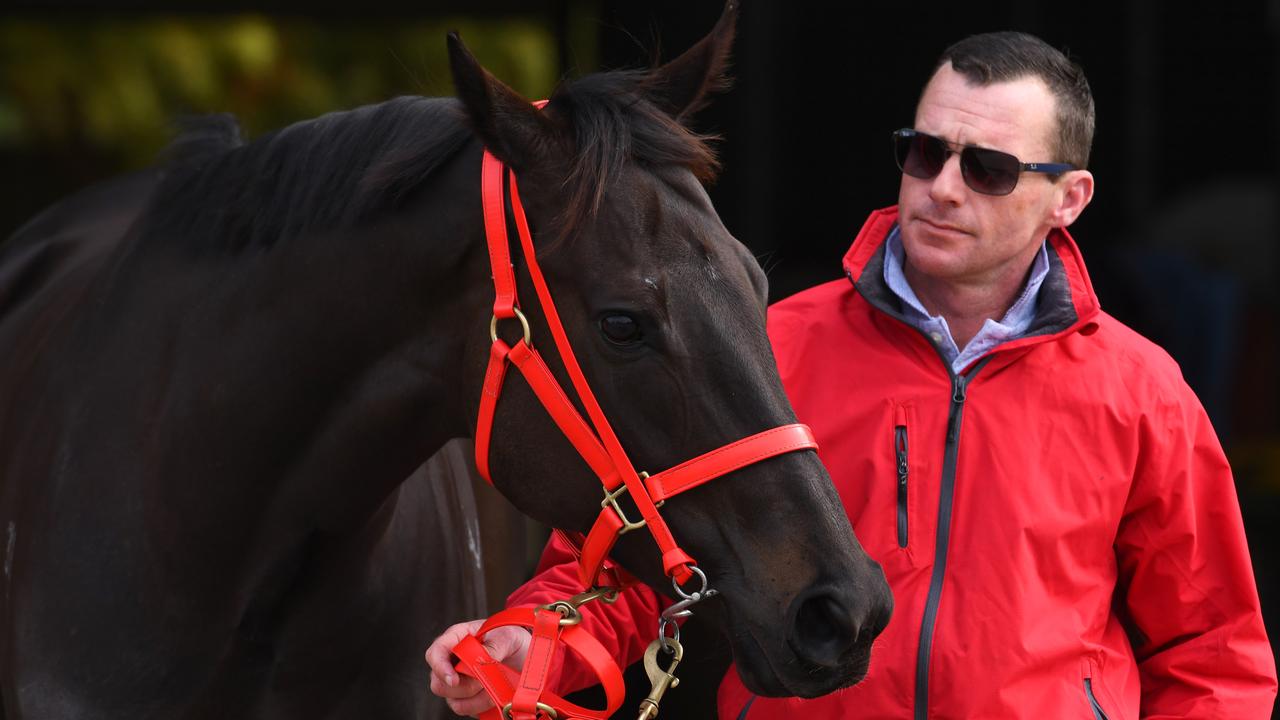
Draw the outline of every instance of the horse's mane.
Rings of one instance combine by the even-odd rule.
[[[164,152],[165,178],[151,202],[144,233],[160,242],[179,242],[194,247],[238,252],[250,248],[265,248],[316,229],[354,224],[394,204],[457,151],[471,135],[460,121],[460,106],[453,100],[403,97],[349,111],[332,113],[292,125],[245,143],[233,117],[223,114],[188,121],[186,129]]]
[[[251,248],[262,249],[319,228],[351,226],[394,209],[472,138],[461,104],[453,98],[400,97],[390,101],[306,120],[245,143],[233,116],[215,115],[191,120],[162,156],[166,175],[150,206],[143,232],[157,241],[236,253]],[[560,86],[547,109],[568,126],[576,146],[565,187],[566,205],[560,219],[559,235],[567,235],[598,209],[606,188],[624,164],[633,162],[648,166],[674,165],[687,168],[702,181],[712,180],[719,166],[706,137],[691,132],[644,98],[645,71],[621,71],[591,75]]]

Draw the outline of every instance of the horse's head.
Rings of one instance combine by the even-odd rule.
[[[456,38],[450,40],[455,81],[471,124],[488,149],[515,171],[542,265],[572,345],[604,411],[637,469],[656,472],[750,434],[796,421],[780,383],[765,329],[766,277],[750,253],[724,228],[701,184],[716,168],[705,142],[679,123],[720,80],[734,28],[731,7],[710,35],[678,59],[649,73],[605,73],[561,87],[543,110],[535,108],[482,69]],[[768,695],[816,696],[857,681],[865,674],[872,639],[886,625],[892,604],[882,573],[856,540],[829,477],[813,451],[780,454],[674,497],[661,510],[677,540],[698,561],[722,595],[700,607],[720,615],[747,687]],[[511,377],[496,413],[490,464],[495,483],[521,510],[550,525],[584,532],[600,510],[601,486],[549,419],[523,380]],[[644,532],[626,534],[613,553],[625,567],[669,594],[654,541]],[[549,356],[564,388],[569,386],[533,299],[526,268],[519,267],[520,294],[535,327],[533,344]]]

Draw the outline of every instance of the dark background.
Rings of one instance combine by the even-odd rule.
[[[773,300],[841,275],[840,258],[870,210],[895,202],[898,176],[889,152],[889,132],[910,124],[918,94],[942,48],[967,34],[1000,29],[1026,30],[1067,51],[1085,67],[1097,101],[1098,126],[1091,167],[1097,181],[1096,199],[1072,231],[1082,248],[1104,308],[1170,350],[1207,407],[1234,467],[1273,648],[1280,629],[1280,578],[1274,566],[1279,549],[1269,531],[1280,522],[1280,398],[1276,276],[1280,87],[1280,0],[1179,4],[1147,0],[1089,4],[1029,0],[948,4],[754,2],[743,8],[735,52],[735,87],[695,120],[699,130],[720,133],[724,172],[710,193],[728,228],[754,251],[769,273]],[[62,78],[66,109],[57,133],[31,109],[34,98],[46,97],[49,59],[31,33],[102,33],[102,28],[153,27],[155,22],[209,24],[250,16],[258,28],[284,28],[277,52],[316,78],[350,77],[319,94],[303,94],[296,75],[235,74],[226,95],[160,97],[161,113],[235,109],[251,131],[402,93],[448,93],[442,29],[459,26],[481,60],[527,95],[545,94],[556,77],[671,58],[709,31],[720,12],[719,2],[568,0],[532,2],[428,2],[406,5],[369,0],[356,6],[328,7],[305,3],[122,3],[108,14],[93,4],[16,2],[0,21],[0,157],[5,185],[0,202],[0,238],[43,206],[80,186],[147,162],[164,140],[139,133],[125,153],[78,108],[83,85]],[[394,33],[401,43],[424,43],[419,52],[388,51]],[[377,56],[375,65],[354,73],[351,56]],[[294,105],[265,107],[281,96],[297,97]],[[421,28],[421,38],[404,34],[409,25]],[[502,30],[512,18],[524,30]]]

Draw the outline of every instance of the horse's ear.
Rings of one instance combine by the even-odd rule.
[[[487,149],[500,160],[518,171],[535,167],[543,160],[549,148],[554,129],[548,118],[526,99],[485,70],[463,43],[456,32],[449,32],[447,41],[451,68],[457,95],[464,106],[473,128]]]
[[[677,119],[697,111],[705,104],[710,93],[725,89],[729,83],[727,71],[738,11],[738,0],[727,0],[721,16],[709,34],[677,58],[653,71],[646,82],[646,94],[650,100]]]

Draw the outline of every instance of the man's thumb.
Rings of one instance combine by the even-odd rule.
[[[484,641],[494,659],[501,662],[521,653],[531,636],[529,632],[520,627],[509,627],[487,634]]]

